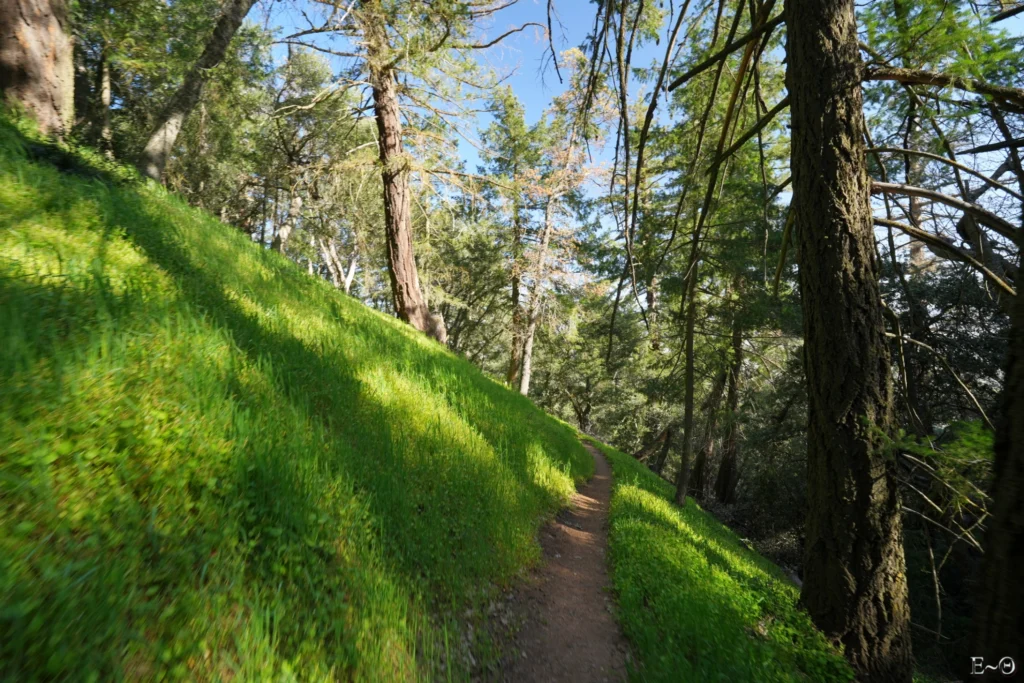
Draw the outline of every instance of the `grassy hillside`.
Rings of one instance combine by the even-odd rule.
[[[9,122],[0,125],[0,679],[64,678],[88,680],[186,678],[397,680],[436,677],[456,634],[443,614],[471,600],[483,585],[507,580],[539,556],[534,536],[539,519],[561,504],[593,464],[570,430],[418,333],[351,300],[235,231],[158,189],[126,180],[128,175],[34,143]]]
[[[717,681],[766,683],[788,681],[850,681],[854,676],[840,655],[831,649],[805,613],[796,608],[798,593],[776,566],[743,546],[734,533],[690,501],[683,510],[673,504],[673,488],[631,457],[595,442],[611,463],[615,481],[610,510],[609,551],[621,625],[640,659],[633,678],[646,681]]]

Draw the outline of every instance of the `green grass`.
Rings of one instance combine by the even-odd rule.
[[[701,509],[691,499],[683,510],[673,504],[673,488],[631,457],[595,442],[611,463],[615,481],[610,509],[609,553],[612,566],[612,583],[617,596],[619,620],[639,659],[631,677],[643,681],[707,681],[767,683],[777,681],[848,681],[854,678],[846,663],[796,606],[798,592],[775,565],[743,546],[735,534]]]
[[[506,582],[540,556],[534,535],[540,520],[561,505],[593,464],[570,429],[410,328],[361,305],[159,188],[132,182],[122,169],[94,170],[88,158],[44,149],[66,168],[35,160],[41,148],[13,123],[0,122],[0,679],[405,680],[448,676],[455,666],[448,648],[461,637],[452,616],[490,585]]]

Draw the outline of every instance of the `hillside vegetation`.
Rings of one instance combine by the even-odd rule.
[[[838,652],[831,648],[805,612],[797,609],[798,591],[777,567],[743,545],[737,536],[690,500],[684,509],[672,504],[674,488],[631,457],[594,441],[612,464],[615,481],[610,509],[609,552],[620,623],[637,652],[639,663],[633,678],[648,681],[851,681],[854,675]]]
[[[39,142],[9,122],[0,124],[0,679],[57,678],[338,679],[391,680],[439,677],[458,636],[451,615],[491,584],[505,582],[539,557],[534,535],[540,520],[560,505],[593,465],[571,430],[411,328],[369,309],[154,185],[141,185],[124,171]]]

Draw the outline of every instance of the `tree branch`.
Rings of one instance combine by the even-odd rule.
[[[990,227],[1004,237],[1016,243],[1019,230],[1006,220],[979,206],[932,190],[908,185],[873,181],[871,185],[871,194],[899,194],[924,198],[938,202],[972,215],[978,221]]]
[[[1024,107],[1024,90],[1010,87],[996,85],[977,79],[959,77],[938,72],[892,67],[875,67],[867,70],[864,76],[864,80],[880,80],[895,81],[906,85],[915,84],[943,87],[953,87],[990,96],[995,99],[1012,103],[1018,107]]]
[[[1016,291],[1005,281],[966,251],[957,246],[945,238],[933,234],[910,225],[887,219],[875,217],[874,221],[876,225],[895,228],[916,239],[946,254],[950,258],[971,265],[1002,291],[1011,296],[1016,296]]]

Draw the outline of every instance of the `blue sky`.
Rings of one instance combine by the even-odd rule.
[[[537,121],[554,98],[564,91],[565,85],[561,84],[551,64],[545,32],[540,28],[531,26],[506,38],[497,46],[476,52],[478,62],[502,76],[511,74],[504,82],[510,85],[524,106],[528,124]],[[553,27],[555,49],[560,52],[581,45],[593,24],[596,7],[591,0],[556,0]],[[477,35],[478,40],[488,41],[513,28],[533,22],[545,27],[547,20],[547,0],[520,0],[515,4],[498,12]],[[288,33],[307,25],[302,17],[303,1],[295,2],[261,4],[259,14],[254,14],[251,18]],[[459,153],[472,173],[480,162],[476,148],[460,139]],[[644,48],[635,54],[634,63],[643,64],[653,58],[659,49]],[[490,119],[489,115],[479,115],[474,128],[484,128]],[[283,59],[284,51],[283,46],[274,54]]]

